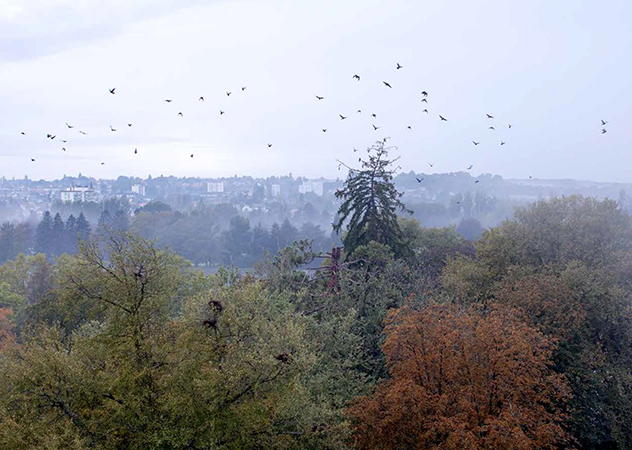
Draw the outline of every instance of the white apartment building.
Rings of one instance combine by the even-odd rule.
[[[98,202],[99,200],[99,194],[91,187],[72,186],[70,188],[60,191],[60,200],[63,202]]]
[[[212,193],[223,193],[224,191],[224,182],[219,181],[221,182],[207,182],[207,192]]]
[[[299,187],[299,193],[303,194],[308,193],[313,193],[319,196],[323,196],[323,182],[307,180],[302,183]]]

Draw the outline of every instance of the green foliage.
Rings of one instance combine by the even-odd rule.
[[[397,210],[410,213],[400,199],[403,194],[396,190],[392,180],[395,170],[389,168],[395,160],[388,160],[388,149],[384,147],[384,141],[379,141],[368,149],[368,160],[363,160],[361,170],[351,169],[342,189],[338,190],[335,195],[342,203],[339,208],[337,221],[334,225],[334,230],[339,234],[346,223],[346,233],[343,237],[343,241],[346,252],[350,255],[354,253],[357,248],[373,241],[386,245],[398,256],[405,256],[408,252],[405,243],[403,234],[397,219]]]

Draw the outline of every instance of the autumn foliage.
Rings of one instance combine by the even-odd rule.
[[[565,417],[561,409],[568,396],[568,389],[564,378],[551,372],[550,363],[554,344],[540,332],[515,318],[515,311],[508,308],[482,312],[473,308],[465,309],[454,306],[431,305],[418,312],[406,307],[391,311],[387,319],[383,349],[389,369],[390,379],[382,381],[373,394],[357,399],[349,411],[354,423],[355,446],[359,449],[505,449],[550,449],[570,443],[562,424]]]

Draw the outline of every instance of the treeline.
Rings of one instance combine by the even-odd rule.
[[[239,267],[252,267],[268,253],[275,254],[296,240],[307,239],[312,241],[315,251],[326,251],[339,239],[331,233],[327,234],[321,227],[306,221],[299,229],[286,219],[281,224],[275,223],[268,229],[260,223],[252,227],[248,219],[238,214],[230,205],[200,206],[189,213],[174,211],[166,204],[159,202],[151,202],[134,212],[130,219],[129,202],[106,201],[94,228],[81,211],[77,217],[72,213],[64,219],[59,211],[54,216],[47,210],[35,229],[26,223],[14,224],[7,222],[0,227],[0,263],[13,259],[19,254],[43,253],[51,257],[57,257],[62,254],[76,254],[79,240],[89,240],[92,235],[103,236],[112,231],[124,231],[131,230],[148,239],[156,239],[160,246],[169,248],[196,264],[215,265],[223,264]]]
[[[334,226],[341,232],[343,245],[325,253],[314,251],[307,241],[299,241],[266,258],[254,274],[225,269],[208,276],[191,268],[182,257],[134,234],[115,231],[104,241],[83,244],[77,255],[57,257],[54,264],[41,255],[20,257],[0,266],[0,442],[6,450],[158,448],[165,449],[437,449],[632,449],[632,239],[632,218],[613,201],[571,196],[538,202],[516,211],[514,218],[486,232],[474,243],[460,236],[454,228],[426,229],[410,218],[392,181],[391,163],[382,142],[371,149],[362,170],[352,172],[337,194],[342,203]]]

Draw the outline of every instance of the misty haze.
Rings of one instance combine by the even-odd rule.
[[[450,2],[233,0],[84,1],[0,0],[0,347],[0,449],[197,449],[497,450],[553,449],[632,450],[632,135],[629,124],[632,113],[632,2],[455,0]]]

